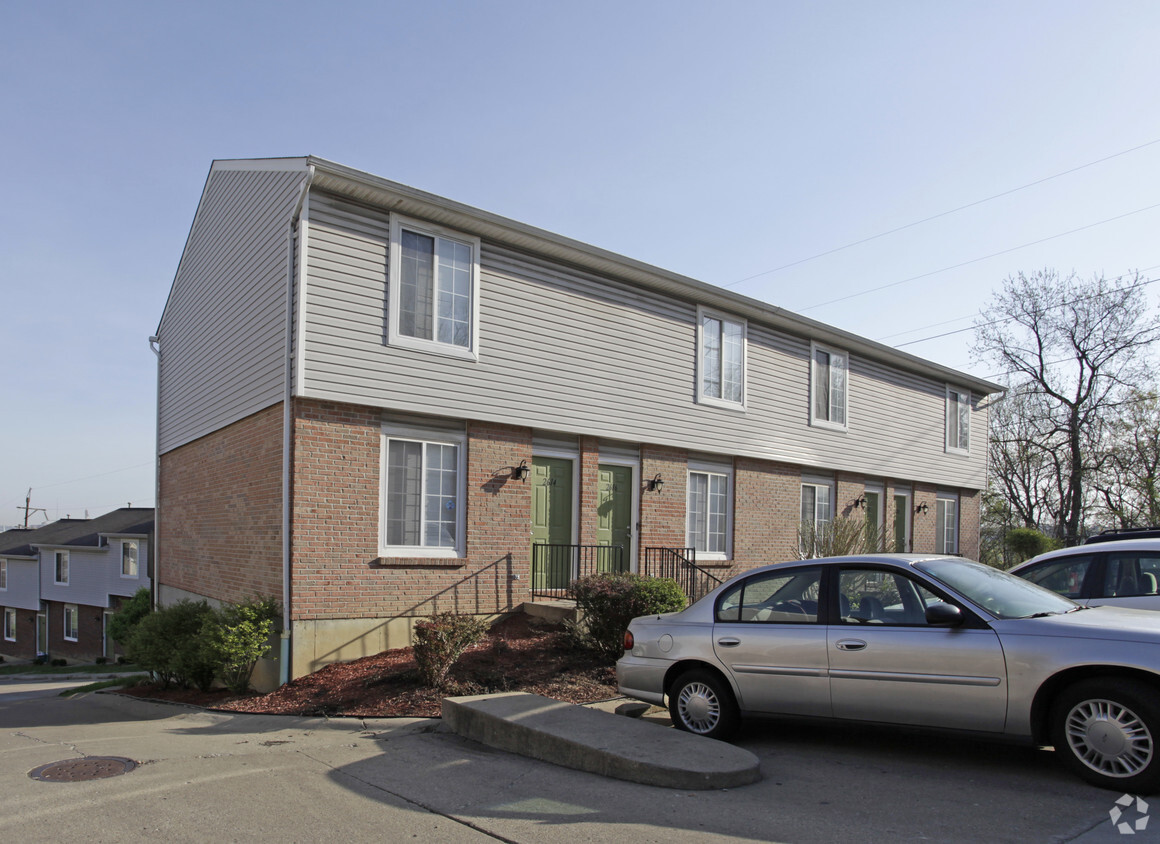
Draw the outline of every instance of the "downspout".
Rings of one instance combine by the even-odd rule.
[[[282,613],[283,623],[280,638],[279,684],[283,685],[290,681],[291,632],[290,627],[291,588],[290,584],[291,566],[291,517],[292,423],[293,376],[295,367],[294,325],[295,262],[294,257],[297,227],[304,204],[315,174],[315,165],[309,165],[287,229],[287,265],[285,299],[286,304],[283,419],[282,492]]]
[[[160,532],[159,528],[161,511],[160,504],[160,398],[161,354],[158,335],[152,335],[148,339],[151,351],[155,354],[157,361],[156,387],[155,450],[154,458],[155,464],[155,482],[153,542],[152,547],[148,549],[149,556],[148,560],[152,565],[153,572],[151,585],[152,589],[152,608],[157,609],[159,605],[159,557],[158,553]]]

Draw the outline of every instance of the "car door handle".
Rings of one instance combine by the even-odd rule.
[[[733,647],[740,644],[740,639],[732,637],[718,639],[717,644],[723,647]]]
[[[841,650],[850,651],[855,651],[864,649],[867,645],[866,641],[854,639],[843,639],[836,642],[836,647]]]

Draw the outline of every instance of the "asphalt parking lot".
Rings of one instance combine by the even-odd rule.
[[[431,719],[308,719],[214,713],[102,694],[70,699],[55,696],[61,684],[20,684],[0,683],[1,838],[24,841],[57,840],[69,836],[93,840],[254,841],[391,840],[551,842],[704,841],[858,842],[892,840],[1027,842],[1100,842],[1124,840],[1108,818],[1118,794],[1088,787],[1057,766],[1050,753],[1026,748],[894,730],[778,722],[751,723],[737,741],[761,758],[763,781],[736,789],[692,792],[619,782],[498,751],[455,736]],[[123,776],[76,783],[47,783],[29,779],[28,772],[50,762],[86,756],[126,757],[142,764]],[[1160,839],[1160,822],[1129,840]],[[1126,819],[1143,817],[1133,805]]]

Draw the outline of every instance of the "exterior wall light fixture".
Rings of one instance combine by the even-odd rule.
[[[646,482],[646,490],[652,492],[660,492],[664,482],[659,472],[654,477]]]
[[[515,480],[526,481],[531,471],[526,460],[522,460],[520,464],[511,471],[511,478]]]
[[[855,509],[860,508],[865,506],[866,501],[866,497],[864,494],[852,501],[852,505]]]
[[[927,503],[924,502],[915,507],[915,512],[924,515],[928,513],[929,508]]]

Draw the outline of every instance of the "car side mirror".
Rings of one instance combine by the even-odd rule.
[[[956,606],[941,601],[927,606],[925,613],[925,618],[928,625],[937,626],[957,626],[963,622],[962,611]]]

